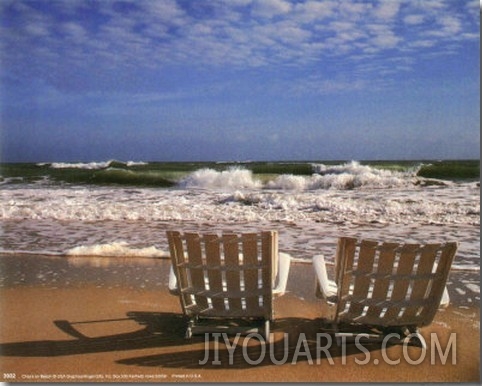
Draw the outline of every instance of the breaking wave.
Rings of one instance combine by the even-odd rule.
[[[198,170],[190,174],[182,180],[180,181],[179,186],[185,188],[221,189],[253,189],[260,188],[262,185],[261,181],[254,179],[252,171],[246,169],[234,168],[222,171],[218,171],[206,168],[204,169]]]
[[[148,165],[144,162],[129,161],[125,162],[113,160],[102,162],[76,163],[65,163],[61,162],[48,164],[42,162],[36,165],[41,166],[49,165],[50,168],[57,169],[82,169],[91,170],[104,169],[110,167],[116,167],[123,166],[128,167],[135,166]]]
[[[269,189],[293,191],[305,191],[326,189],[344,190],[370,188],[396,188],[413,186],[448,185],[454,183],[479,181],[479,162],[475,160],[467,161],[435,161],[431,163],[424,163],[416,161],[374,161],[369,163],[351,162],[338,163],[324,162],[239,162],[225,163],[203,162],[146,162],[109,160],[104,162],[70,163],[60,162],[54,163],[18,164],[0,163],[0,183],[2,187],[26,184],[49,187],[67,184],[72,185],[113,185],[167,188],[174,186],[185,188],[223,190],[250,189]]]
[[[278,190],[292,190],[299,191],[325,189],[334,189],[345,190],[365,187],[374,188],[389,188],[411,186],[421,182],[416,176],[417,170],[399,171],[386,170],[360,164],[355,161],[341,165],[328,166],[323,164],[312,164],[313,172],[311,176],[288,174],[281,174],[268,180],[264,184],[258,176],[253,174],[251,170],[239,168],[233,168],[222,171],[207,168],[196,171],[190,174],[179,183],[179,187],[188,188],[219,189],[233,190],[240,189],[255,189],[262,188]]]

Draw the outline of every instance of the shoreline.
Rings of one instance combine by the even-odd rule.
[[[478,280],[480,269],[480,226],[476,225],[397,224],[366,223],[362,224],[350,221],[339,223],[331,223],[304,221],[241,221],[231,222],[203,220],[191,221],[106,220],[89,222],[80,220],[64,221],[56,219],[44,220],[2,220],[4,229],[3,249],[10,254],[32,254],[57,256],[80,255],[90,255],[94,258],[102,255],[113,256],[141,255],[146,256],[168,256],[169,249],[165,235],[166,230],[187,230],[195,232],[236,232],[256,232],[263,229],[279,231],[279,250],[289,254],[298,260],[310,260],[317,254],[324,254],[328,261],[333,261],[338,238],[341,236],[409,243],[459,241],[459,246],[453,266],[468,267],[474,270]]]
[[[213,338],[209,341],[210,357],[202,367],[199,363],[206,357],[204,336],[197,336],[190,341],[183,338],[187,320],[182,315],[178,298],[169,294],[167,288],[169,259],[115,258],[51,258],[21,255],[9,256],[0,254],[2,273],[10,279],[0,287],[2,315],[0,337],[0,374],[15,375],[16,379],[2,379],[6,382],[227,382],[242,380],[248,382],[477,382],[480,378],[480,304],[465,305],[460,303],[461,295],[449,289],[452,305],[438,312],[432,324],[420,330],[429,343],[426,356],[420,364],[413,364],[421,355],[420,348],[395,345],[383,350],[379,344],[366,345],[367,353],[348,345],[345,354],[334,343],[317,361],[317,334],[327,334],[321,323],[322,311],[320,302],[314,295],[314,277],[310,263],[292,263],[287,294],[275,300],[275,319],[272,325],[272,349],[274,360],[281,361],[284,352],[288,352],[288,360],[277,366],[267,353],[258,365],[249,364],[261,357],[261,341],[241,337],[231,357],[223,338],[219,338],[219,364],[214,363]],[[436,337],[448,349],[447,342],[453,333],[457,337],[451,351],[456,350],[454,364],[451,352],[446,351],[445,365],[441,357],[432,364],[431,338]],[[450,280],[455,281],[459,279],[451,274]]]
[[[0,262],[10,260],[7,264],[11,268],[2,270],[0,264],[0,286],[7,287],[22,284],[57,287],[63,285],[68,285],[73,281],[78,285],[84,285],[86,278],[90,278],[87,282],[95,280],[100,284],[114,286],[125,285],[131,288],[145,288],[162,289],[168,285],[167,273],[162,274],[160,278],[152,275],[153,271],[167,271],[170,264],[170,256],[153,257],[132,255],[118,256],[76,255],[30,253],[0,252]],[[451,306],[464,309],[473,308],[480,308],[480,270],[462,269],[451,269],[447,282]],[[298,294],[304,299],[318,302],[311,289],[315,284],[315,277],[313,272],[311,260],[300,258],[292,258],[290,274],[287,291]],[[293,270],[293,266],[298,266],[311,280],[307,283],[296,279]],[[334,263],[327,260],[328,277],[333,277]],[[141,267],[151,275],[146,278],[140,277],[136,273]],[[40,273],[36,276],[25,276],[25,272],[32,268]],[[121,280],[116,276],[119,269],[123,269],[128,276]],[[64,277],[58,274],[58,270],[72,273]],[[477,283],[471,291],[470,290],[471,283]]]

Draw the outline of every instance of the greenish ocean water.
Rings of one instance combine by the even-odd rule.
[[[0,164],[0,181],[4,184],[37,183],[60,184],[64,183],[75,184],[170,187],[177,185],[190,174],[200,170],[210,170],[221,173],[235,169],[249,171],[255,179],[264,184],[281,175],[305,176],[318,175],[322,176],[348,174],[359,174],[381,171],[389,173],[401,173],[407,176],[423,179],[433,179],[450,181],[471,180],[478,180],[480,176],[480,160],[415,161],[371,161],[361,162],[329,161],[292,161],[256,162],[125,162],[112,160],[103,162],[73,163],[6,163]]]

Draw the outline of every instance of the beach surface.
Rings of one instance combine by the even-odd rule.
[[[321,319],[328,315],[314,295],[315,279],[311,263],[292,263],[287,293],[276,300],[271,342],[265,346],[257,336],[236,338],[232,336],[227,345],[223,337],[211,337],[207,344],[204,336],[197,336],[190,340],[183,338],[187,322],[183,316],[178,298],[169,294],[167,287],[170,261],[166,259],[98,257],[57,257],[36,255],[0,254],[1,287],[0,374],[3,382],[204,382],[427,382],[480,382],[480,318],[478,301],[466,302],[467,296],[456,289],[465,278],[463,272],[452,272],[449,279],[450,306],[438,312],[433,323],[420,330],[427,342],[427,350],[400,344],[383,347],[381,343],[370,344],[362,343],[362,350],[353,344],[338,346],[324,327]]]

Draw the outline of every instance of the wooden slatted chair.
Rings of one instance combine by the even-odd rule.
[[[177,231],[167,231],[172,265],[169,282],[169,291],[179,296],[183,311],[190,319],[185,336],[189,338],[194,334],[209,332],[242,332],[246,333],[264,331],[264,336],[269,339],[270,322],[273,318],[273,297],[283,295],[286,287],[290,264],[290,255],[278,252],[278,236],[276,231],[241,234],[215,234],[181,233]]]
[[[431,323],[439,307],[448,305],[449,301],[446,282],[457,247],[457,243],[451,242],[443,244],[413,244],[385,243],[342,237],[338,242],[335,263],[335,281],[329,280],[323,255],[314,256],[313,263],[317,278],[316,296],[324,299],[329,304],[335,307],[332,322],[339,343],[341,336],[347,339],[356,337],[357,333],[344,333],[339,331],[343,325],[353,327],[368,326],[372,332],[367,337],[382,340],[390,333],[400,334],[401,340],[417,346],[425,347],[424,339],[420,335],[418,329]]]

